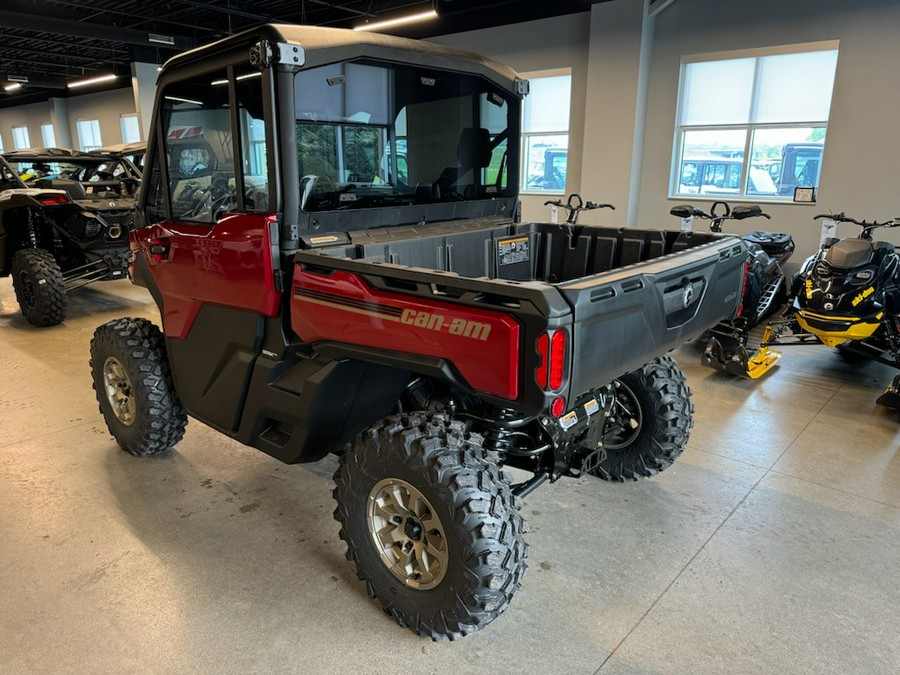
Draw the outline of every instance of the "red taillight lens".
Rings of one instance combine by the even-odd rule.
[[[744,263],[743,277],[740,292],[740,304],[737,313],[737,317],[741,317],[744,309],[744,297],[747,287],[749,276],[750,262],[748,261]]]
[[[549,353],[549,338],[547,334],[542,334],[537,341],[537,350],[540,357],[540,362],[536,370],[535,377],[537,383],[542,389],[546,389],[548,381]]]
[[[552,416],[558,418],[562,416],[565,412],[566,402],[564,397],[558,397],[553,400],[550,410]]]
[[[38,202],[46,206],[64,204],[71,202],[67,194],[61,193],[51,193],[38,195],[37,200]]]
[[[560,388],[563,382],[565,360],[566,340],[566,336],[565,332],[561,330],[557,330],[552,335],[551,340],[549,378],[549,386],[552,391]]]

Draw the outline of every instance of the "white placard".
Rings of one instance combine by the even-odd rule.
[[[836,236],[836,231],[837,221],[830,219],[825,219],[822,223],[820,246],[825,244],[826,239],[831,238]]]
[[[551,205],[551,223],[558,224],[559,220],[559,207],[555,205]]]
[[[681,224],[681,231],[687,232],[692,231],[693,217],[692,215],[686,217],[682,219]]]

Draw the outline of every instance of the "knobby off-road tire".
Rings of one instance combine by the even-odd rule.
[[[482,628],[500,616],[520,586],[526,570],[527,545],[524,540],[525,523],[518,511],[520,500],[510,492],[510,476],[499,469],[497,453],[483,449],[481,436],[468,433],[464,424],[446,415],[423,412],[389,416],[365,431],[347,446],[335,476],[336,519],[341,523],[340,537],[348,544],[347,558],[355,563],[358,577],[365,582],[369,595],[378,599],[388,614],[423,637],[457,639]],[[416,579],[417,570],[426,570],[419,557],[404,568],[389,565],[393,555],[400,556],[421,524],[422,543],[435,553],[427,570]],[[400,525],[380,518],[398,510],[404,513]],[[407,501],[406,513],[392,494],[419,495]],[[393,549],[392,538],[400,541]]]
[[[59,324],[65,319],[67,302],[65,284],[60,267],[54,257],[47,251],[40,249],[24,249],[17,252],[13,258],[12,270],[13,284],[17,300],[23,315],[32,324],[39,327],[45,327]]]
[[[618,438],[619,444],[607,439],[613,447],[607,447],[607,457],[592,473],[606,480],[628,481],[650,477],[669,467],[685,448],[693,422],[694,407],[690,399],[691,391],[675,361],[669,357],[659,357],[621,378],[619,394],[625,404],[638,407],[636,418],[639,426],[634,427],[630,436]]]
[[[112,435],[125,451],[137,457],[159,454],[171,448],[179,442],[183,436],[187,420],[186,414],[174,388],[161,331],[147,319],[121,318],[98,327],[91,342],[90,359],[94,388],[101,412]]]

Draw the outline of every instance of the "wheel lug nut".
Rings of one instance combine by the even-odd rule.
[[[413,544],[411,541],[407,541],[404,547],[404,550],[408,552],[413,546]]]
[[[392,519],[393,522],[398,524],[403,522],[401,521],[403,521],[402,517],[398,516],[394,516]]]

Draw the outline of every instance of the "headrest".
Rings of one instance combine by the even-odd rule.
[[[492,152],[490,134],[486,128],[464,128],[460,136],[457,155],[461,168],[486,168],[491,163]]]

